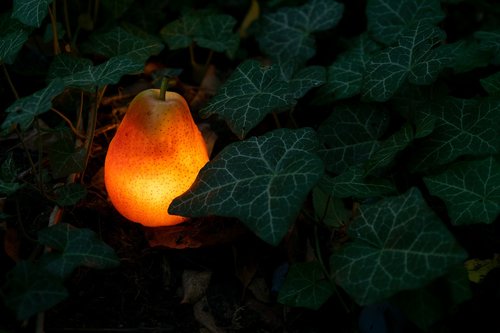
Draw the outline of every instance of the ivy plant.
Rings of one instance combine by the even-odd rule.
[[[15,147],[1,152],[0,196],[13,203],[28,190],[38,192],[50,208],[74,207],[86,199],[90,185],[85,175],[91,162],[103,166],[93,152],[100,134],[96,129],[108,111],[102,99],[132,80],[150,80],[151,86],[157,85],[156,77],[169,70],[178,86],[202,90],[209,68],[215,68],[220,85],[193,110],[195,118],[210,123],[220,137],[210,161],[201,170],[192,187],[165,209],[174,214],[202,218],[214,216],[229,217],[243,224],[256,237],[274,247],[285,246],[296,225],[305,225],[316,231],[303,236],[314,247],[313,254],[291,264],[276,301],[284,305],[318,309],[330,299],[362,307],[389,301],[424,331],[446,314],[445,310],[426,317],[427,304],[437,304],[430,290],[439,283],[451,291],[438,304],[457,304],[472,296],[464,264],[474,250],[458,236],[464,227],[477,228],[500,223],[500,25],[496,19],[500,5],[486,2],[431,0],[369,0],[355,6],[350,0],[260,1],[260,8],[251,25],[242,25],[250,0],[237,5],[207,4],[196,0],[196,10],[180,3],[170,12],[168,0],[139,5],[140,1],[95,1],[93,11],[81,11],[83,1],[14,0],[0,15],[0,63],[3,69],[1,135]],[[114,252],[91,231],[57,221],[56,225],[38,230],[37,243],[52,249],[35,260],[21,260],[7,273],[2,291],[6,305],[22,320],[50,308],[69,295],[62,282],[78,267],[109,268],[120,263]],[[37,84],[26,88],[16,84],[28,70],[35,71]],[[463,24],[456,16],[464,2],[475,10]],[[24,221],[5,210],[0,216],[8,226]],[[46,29],[50,40],[41,47],[36,42]],[[23,68],[27,58],[38,56],[38,65]],[[145,66],[160,63],[154,74],[145,73]],[[27,141],[34,134],[38,145]]]

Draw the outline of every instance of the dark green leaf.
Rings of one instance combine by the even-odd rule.
[[[127,56],[132,59],[144,63],[152,55],[157,55],[164,47],[162,43],[150,36],[146,38],[135,35],[120,27],[114,27],[113,29],[105,33],[91,35],[88,44],[85,44],[85,48],[94,53],[108,57],[121,56]]]
[[[34,120],[35,117],[48,111],[52,108],[52,99],[64,91],[64,83],[60,80],[56,79],[56,80],[51,81],[47,87],[38,91],[31,95],[17,100],[5,110],[7,116],[1,126],[2,132],[8,132],[13,126],[18,125],[22,131],[27,130]]]
[[[38,241],[42,244],[50,247],[57,252],[52,252],[43,262],[46,269],[56,276],[63,278],[68,277],[77,267],[82,266],[98,269],[102,269],[116,267],[119,263],[119,259],[112,248],[99,239],[95,233],[89,229],[82,229],[76,228],[66,223],[61,223],[50,227],[40,230],[38,234]]]
[[[239,44],[239,35],[233,31],[236,21],[232,16],[226,15],[208,15],[202,20],[202,24],[194,39],[198,46],[210,49],[219,52],[227,52],[231,57],[234,56]]]
[[[441,8],[439,0],[368,0],[366,12],[368,20],[368,30],[373,37],[378,41],[388,45],[393,44],[404,30],[408,27],[417,23],[434,24],[439,22],[443,19],[445,15]]]
[[[340,198],[357,198],[359,199],[372,197],[395,193],[396,189],[393,183],[385,179],[369,177],[365,177],[365,171],[361,165],[351,167],[341,174],[333,178],[325,175],[320,182],[319,186],[333,197]]]
[[[194,38],[198,32],[202,29],[202,15],[197,15],[194,13],[191,13],[184,15],[179,19],[171,22],[161,29],[160,34],[165,41],[172,50],[189,47],[194,41]]]
[[[106,15],[110,15],[111,17],[107,16],[108,20],[110,18],[115,19],[115,20],[123,15],[132,4],[135,0],[101,0],[100,4],[101,4]]]
[[[50,146],[49,153],[49,160],[51,165],[53,177],[56,178],[60,178],[65,177],[73,173],[79,172],[83,170],[85,163],[85,159],[86,155],[83,147],[76,148],[73,136],[68,130],[62,129],[57,135],[57,141]]]
[[[398,153],[404,149],[413,141],[414,137],[413,129],[411,125],[407,123],[401,127],[402,128],[382,142],[380,144],[379,148],[373,153],[368,161],[364,165],[365,170],[366,174],[371,174],[380,169],[387,166],[392,163],[395,157]]]
[[[418,288],[423,286],[434,279],[446,273],[449,267],[462,261],[466,256],[465,250],[461,249],[451,234],[440,220],[426,204],[418,190],[414,188],[405,194],[397,197],[388,197],[374,204],[361,206],[358,218],[354,221],[349,230],[353,242],[346,244],[339,252],[332,255],[331,260],[331,267],[337,282],[341,286],[360,304],[371,304],[384,299],[402,290]]]
[[[52,307],[68,297],[68,293],[63,285],[61,280],[37,266],[27,261],[20,261],[12,271],[7,273],[5,285],[3,286],[4,298],[5,304],[15,312],[17,319],[22,320],[26,320],[36,314]]]
[[[490,99],[482,100],[470,100],[449,98],[430,107],[431,112],[435,119],[435,130],[415,146],[414,152],[411,156],[410,167],[414,170],[423,170],[450,162],[460,156],[498,153],[500,148],[500,131],[497,125],[500,121],[500,101]]]
[[[452,55],[442,52],[437,52],[436,46],[445,38],[445,33],[435,26],[424,24],[423,21],[414,25],[403,31],[398,40],[398,45],[385,49],[373,56],[366,67],[365,80],[363,86],[363,97],[377,101],[386,101],[391,98],[406,81],[415,84],[422,85],[432,83],[444,66],[448,64],[451,60]]]
[[[9,154],[3,162],[0,168],[0,195],[6,195],[8,196],[12,194],[23,186],[17,180],[18,172],[11,154]]]
[[[40,27],[43,20],[46,16],[48,12],[48,8],[52,1],[53,0],[14,0],[13,4],[13,8],[12,17],[17,19],[24,24],[28,26],[35,27]]]
[[[4,62],[8,64],[12,64],[21,48],[25,43],[28,39],[30,33],[16,20],[11,18],[6,14],[2,14],[0,17],[0,63]]]
[[[481,84],[486,91],[487,91],[489,95],[494,96],[500,96],[500,72],[491,75],[485,78],[480,80]]]
[[[325,68],[320,66],[311,66],[300,69],[296,72],[289,81],[289,89],[294,99],[298,99],[302,97],[311,89],[319,86],[325,82]]]
[[[206,107],[200,111],[200,116],[207,117],[213,114],[217,114],[224,118],[233,132],[241,138],[244,138],[249,131],[262,121],[267,114],[274,111],[278,111],[295,103],[290,92],[288,83],[282,79],[278,69],[275,65],[265,67],[255,60],[247,60],[238,66],[235,71],[220,89],[216,96],[212,98]]]
[[[477,41],[460,41],[455,43],[444,45],[438,49],[454,54],[454,60],[450,65],[454,70],[455,72],[460,73],[466,72],[481,67],[486,67],[490,61],[492,52],[489,49],[481,48]]]
[[[144,66],[144,62],[133,59],[127,56],[116,56],[101,64],[96,66],[88,65],[82,70],[75,72],[70,75],[63,77],[64,85],[78,88],[101,87],[110,84],[116,84],[125,74],[133,74],[141,72]]]
[[[308,262],[306,263],[298,263],[291,265],[284,284],[280,290],[278,297],[280,303],[295,307],[304,307],[316,310],[320,308],[321,305],[327,301],[334,291],[332,284],[327,279],[324,275],[321,265],[317,262]]]
[[[78,72],[83,71],[87,68],[92,67],[92,62],[90,59],[77,57],[68,54],[65,53],[55,56],[49,68],[47,78],[50,80],[57,78],[61,78],[68,77]]]
[[[373,54],[380,49],[377,43],[370,39],[367,34],[363,34],[352,42],[350,49],[338,56],[335,62],[327,68],[327,81],[325,85],[319,89],[319,97],[325,102],[329,102],[340,99],[348,98],[360,93],[363,80],[363,76],[366,69],[366,65]]]
[[[492,223],[496,218],[500,212],[500,164],[494,158],[490,158],[478,161],[464,162],[455,165],[440,174],[432,176],[425,177],[424,180],[429,189],[430,193],[443,199],[446,205],[453,224],[460,225],[474,223]]]
[[[291,8],[287,7],[279,9],[277,12],[263,15],[258,24],[258,34],[257,39],[262,51],[270,56],[274,59],[296,59],[299,63],[304,62],[316,54],[314,37],[310,35],[314,32],[327,30],[336,26],[343,14],[344,5],[332,0],[311,0],[303,6]]]
[[[339,174],[345,171],[351,166],[368,160],[373,153],[378,149],[380,144],[377,140],[385,131],[388,125],[388,114],[382,110],[368,104],[349,104],[337,106],[326,120],[321,125],[318,130],[318,135],[325,148],[320,149],[320,154],[324,160],[326,169],[332,172]]]
[[[318,143],[313,130],[305,128],[296,130],[282,129],[273,131],[261,137],[252,137],[245,141],[232,144],[224,149],[201,170],[193,186],[184,194],[171,203],[169,213],[188,216],[197,216],[218,215],[238,218],[262,239],[277,246],[296,217],[308,193],[323,173],[323,165],[315,153]]]
[[[478,31],[474,33],[474,37],[480,41],[480,46],[485,50],[490,50],[492,57],[491,62],[496,65],[500,64],[500,29],[496,30],[490,31]]]
[[[70,183],[58,188],[55,190],[56,198],[56,203],[61,206],[68,206],[77,204],[79,201],[85,197],[87,193],[86,188],[82,184]]]
[[[342,199],[333,197],[319,186],[315,186],[312,191],[312,197],[315,214],[316,219],[329,226],[334,227],[339,227],[346,224],[351,217],[351,210],[346,208]]]

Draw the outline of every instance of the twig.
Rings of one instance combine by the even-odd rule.
[[[16,89],[15,88],[5,65],[5,63],[2,63],[2,67],[4,72],[4,74],[13,93],[16,99],[19,99],[19,96]]]

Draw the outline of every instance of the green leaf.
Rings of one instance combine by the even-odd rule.
[[[321,265],[317,262],[308,262],[304,263],[298,263],[291,265],[284,284],[279,292],[278,298],[278,302],[294,307],[304,307],[316,310],[320,308],[334,292],[333,286],[325,277]]]
[[[489,95],[499,97],[500,95],[500,72],[491,75],[485,78],[480,80],[481,84],[486,91],[487,91]]]
[[[83,147],[76,148],[75,146],[74,139],[71,133],[68,129],[62,129],[56,135],[57,141],[50,146],[49,153],[49,160],[54,178],[62,178],[74,173],[82,171],[84,167],[86,155]]]
[[[430,193],[443,199],[446,205],[453,224],[460,225],[475,223],[493,223],[500,212],[500,164],[492,156],[490,158],[478,161],[463,162],[454,165],[441,174],[425,177],[424,180],[429,189]]]
[[[5,284],[3,287],[4,299],[5,304],[15,312],[17,319],[22,320],[26,320],[36,314],[52,307],[68,297],[68,293],[63,285],[61,280],[37,266],[27,261],[20,261],[15,268],[7,273]]]
[[[205,11],[198,11],[196,12],[191,12],[182,16],[181,18],[170,23],[161,29],[160,34],[167,43],[171,49],[177,49],[189,47],[195,41],[198,46],[210,49],[220,53],[226,51],[232,56],[236,52],[239,42],[239,35],[233,31],[237,22],[232,16],[221,14],[216,14]]]
[[[86,196],[87,192],[85,187],[81,184],[74,183],[70,183],[58,188],[55,190],[56,198],[56,203],[61,206],[69,206],[77,204],[81,200]]]
[[[378,149],[380,144],[377,140],[385,131],[388,125],[389,118],[387,113],[369,104],[344,104],[336,107],[330,115],[321,125],[318,130],[318,135],[324,147],[320,149],[319,153],[325,162],[326,169],[334,173],[340,174],[347,170],[349,167],[368,160],[373,153]]]
[[[500,64],[500,29],[489,31],[478,31],[474,33],[474,37],[479,40],[481,49],[490,51],[492,55],[491,63],[496,65]]]
[[[358,198],[358,199],[374,197],[388,194],[395,193],[396,189],[393,183],[386,179],[370,177],[366,177],[364,168],[360,165],[351,167],[341,174],[335,177],[331,177],[324,175],[319,185],[325,192],[336,198]]]
[[[314,56],[316,52],[315,47],[315,39],[311,34],[315,32],[327,30],[333,28],[340,20],[342,16],[344,6],[336,1],[330,0],[310,0],[305,5],[298,7],[288,7],[280,8],[277,12],[263,15],[258,22],[258,33],[257,37],[261,50],[270,56],[274,59],[295,59],[300,63],[304,62]]]
[[[238,66],[234,72],[222,86],[216,96],[210,100],[207,106],[200,111],[201,117],[208,117],[213,114],[217,114],[224,118],[232,131],[241,139],[245,137],[247,133],[263,120],[266,115],[271,112],[280,110],[295,103],[290,92],[288,83],[283,80],[276,66],[261,66],[260,63],[254,60],[247,60]]]
[[[308,193],[323,173],[323,164],[315,154],[318,144],[314,130],[307,128],[297,130],[279,129],[260,137],[253,137],[241,142],[234,143],[226,147],[201,170],[193,186],[184,194],[173,201],[168,213],[186,216],[197,216],[218,215],[238,218],[264,241],[277,246],[296,217]]]
[[[16,20],[11,18],[6,14],[2,14],[0,17],[0,63],[4,62],[11,65],[14,61],[18,53],[27,40],[29,36],[29,32]]]
[[[2,132],[8,132],[14,126],[18,124],[23,132],[24,131],[29,128],[34,121],[35,117],[48,111],[52,108],[52,99],[64,91],[64,85],[62,81],[58,79],[51,81],[47,87],[38,91],[31,95],[17,100],[5,110],[7,116],[1,126]]]
[[[23,186],[19,183],[17,181],[18,172],[11,154],[9,154],[3,162],[0,168],[0,195],[4,195],[8,196],[12,194]]]
[[[135,0],[101,0],[100,4],[101,4],[104,11],[107,16],[108,20],[109,18],[108,14],[109,15],[111,15],[111,18],[116,20],[122,16],[132,4]]]
[[[366,67],[365,80],[363,86],[363,97],[371,100],[383,102],[390,99],[406,81],[415,84],[422,85],[432,83],[445,65],[449,63],[452,55],[442,52],[437,52],[436,46],[444,39],[445,35],[443,31],[434,26],[425,24],[422,21],[414,25],[403,31],[398,40],[397,46],[387,48],[372,57]]]
[[[144,63],[150,56],[159,54],[164,47],[162,43],[152,37],[147,38],[138,36],[120,27],[117,26],[105,33],[95,34],[91,35],[88,43],[83,45],[85,49],[87,49],[93,53],[102,55],[107,57],[122,56],[126,56],[138,62]]]
[[[440,49],[446,50],[446,52],[449,52],[454,55],[454,60],[450,65],[456,73],[461,73],[470,71],[474,69],[482,67],[486,67],[489,63],[491,58],[491,51],[487,49],[482,48],[477,41],[464,41],[462,40],[455,43],[443,45]]]
[[[210,15],[203,18],[202,24],[194,39],[198,46],[210,49],[219,52],[223,52],[227,51],[231,58],[235,54],[239,44],[239,35],[233,31],[234,28],[237,22],[232,16],[219,14],[217,15]]]
[[[404,149],[413,141],[414,137],[413,129],[411,125],[408,123],[401,127],[401,129],[396,132],[388,138],[382,142],[377,150],[371,155],[369,160],[364,164],[366,174],[372,174],[376,171],[391,164],[397,154]]]
[[[401,33],[408,27],[417,23],[434,24],[439,22],[446,16],[441,9],[440,0],[369,0],[367,4],[366,13],[368,21],[368,32],[378,41],[385,44],[390,45],[397,41]]]
[[[83,71],[88,68],[92,67],[92,62],[90,59],[77,57],[64,53],[59,55],[55,56],[49,67],[47,77],[50,81],[56,78],[68,77],[78,72]]]
[[[309,66],[298,70],[292,77],[288,82],[289,84],[289,89],[294,99],[299,99],[302,97],[311,89],[319,86],[325,82],[325,68],[321,66]]]
[[[335,62],[328,67],[327,72],[327,83],[319,89],[318,96],[322,101],[327,103],[335,100],[348,98],[360,94],[363,81],[363,76],[370,58],[380,48],[367,34],[363,34],[352,41],[352,45],[347,51],[339,55]]]
[[[112,248],[99,239],[95,233],[89,229],[82,229],[76,228],[66,223],[62,223],[43,229],[38,232],[38,241],[42,244],[50,247],[57,252],[53,252],[42,261],[46,269],[56,276],[63,278],[68,277],[77,267],[82,266],[97,269],[113,268],[119,265],[119,259]]]
[[[312,193],[312,197],[316,220],[322,222],[328,226],[335,227],[339,227],[344,225],[348,222],[352,215],[351,210],[347,209],[344,204],[343,200],[339,198],[335,198],[321,188],[322,187],[318,185],[313,188]]]
[[[467,155],[476,155],[494,153],[498,153],[500,149],[500,131],[497,125],[500,121],[500,101],[490,99],[478,100],[469,100],[453,98],[447,98],[440,103],[430,106],[431,112],[435,118],[435,128],[433,132],[415,145],[410,161],[411,170],[424,170],[450,162],[460,156]]]
[[[144,65],[143,61],[139,61],[126,56],[117,56],[111,58],[105,62],[96,66],[88,65],[83,69],[62,78],[64,82],[65,86],[75,87],[77,88],[102,87],[109,84],[116,84],[124,75],[142,72]]]
[[[465,250],[461,249],[453,237],[441,221],[426,204],[418,190],[413,188],[406,193],[397,197],[387,197],[374,204],[361,206],[359,214],[348,231],[354,241],[347,244],[338,252],[331,256],[331,268],[338,284],[344,288],[354,299],[358,304],[371,304],[384,299],[402,290],[418,288],[423,286],[434,279],[446,273],[449,267],[462,261],[466,256]]]
[[[48,12],[48,8],[52,1],[53,0],[14,0],[13,4],[13,8],[12,17],[18,19],[22,23],[28,26],[35,27],[40,27],[43,20],[46,16]]]
[[[202,15],[196,15],[196,13],[190,13],[182,16],[181,18],[171,22],[161,29],[160,34],[161,36],[172,50],[184,48],[189,47],[194,41],[195,36],[202,28]]]

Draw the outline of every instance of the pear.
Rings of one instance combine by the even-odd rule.
[[[104,168],[105,185],[112,204],[123,216],[130,220],[150,227],[174,225],[186,221],[186,217],[168,214],[168,208],[173,199],[187,191],[196,179],[199,171],[209,160],[207,149],[203,138],[191,115],[188,105],[182,96],[174,92],[166,92],[165,100],[160,99],[160,89],[148,89],[138,94],[132,101],[108,148]]]

